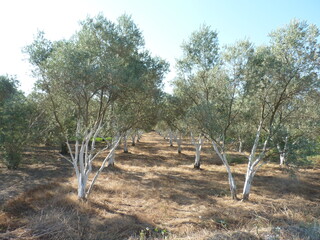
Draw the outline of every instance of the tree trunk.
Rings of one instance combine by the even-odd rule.
[[[137,134],[137,142],[140,142],[143,132],[142,131],[138,131]]]
[[[277,144],[277,148],[280,156],[280,166],[283,166],[286,162],[287,155],[288,145],[288,136],[286,136],[284,140],[284,146],[282,150],[279,144]]]
[[[269,134],[264,142],[263,147],[258,157],[256,157],[256,153],[258,145],[260,139],[260,135],[262,127],[262,121],[261,121],[258,127],[255,140],[249,157],[248,159],[248,163],[245,181],[243,191],[243,199],[241,200],[245,201],[249,199],[249,196],[253,179],[254,176],[257,171],[263,164],[264,163],[260,163],[263,158],[265,154],[268,142],[270,138]]]
[[[173,147],[173,134],[171,130],[170,129],[169,135],[169,139],[170,147]]]
[[[195,155],[195,159],[194,168],[196,169],[200,169],[201,163],[201,150],[203,142],[203,138],[202,140],[201,136],[199,136],[199,139],[198,143],[195,143],[195,151],[196,151]]]
[[[182,137],[181,133],[179,133],[179,137],[177,138],[178,152],[180,155],[182,151],[182,146],[181,148],[182,142]]]
[[[285,164],[286,160],[286,154],[285,153],[281,153],[280,156],[280,165],[283,166]]]
[[[195,141],[192,131],[190,134],[191,140],[191,144],[194,145],[195,145]]]
[[[200,150],[201,152],[201,147],[197,144],[195,149],[196,151],[195,155],[195,159],[194,168],[199,169],[200,169],[201,163],[201,157],[200,152],[201,154]]]
[[[135,146],[136,145],[135,141],[136,137],[136,134],[133,134],[132,137],[132,146]]]
[[[109,159],[108,162],[108,166],[112,166],[113,167],[115,163],[115,152],[111,152],[113,153],[111,154]]]
[[[87,192],[86,193],[86,198],[88,198],[91,192],[93,186],[98,177],[104,168],[107,161],[108,161],[108,167],[110,163],[110,159],[112,159],[113,164],[114,162],[115,151],[119,144],[121,139],[121,136],[118,136],[118,137],[112,148],[107,156],[103,161],[100,168],[99,169],[96,173],[89,187]]]
[[[78,180],[78,199],[81,200],[85,200],[86,198],[86,189],[87,175],[86,177],[84,173],[79,173]]]
[[[228,179],[230,191],[231,197],[233,200],[239,199],[237,197],[237,189],[236,184],[234,179],[230,168],[229,165],[225,165],[226,168],[228,173]]]
[[[239,147],[238,152],[241,153],[242,153],[243,143],[242,139],[239,137]]]
[[[215,151],[223,163],[226,168],[228,174],[228,178],[229,186],[230,190],[231,198],[235,200],[238,199],[237,196],[237,189],[235,181],[232,174],[231,169],[228,163],[226,155],[222,147],[222,151],[220,151],[216,142],[212,141],[212,144]]]
[[[68,147],[66,143],[67,142],[62,142],[61,145],[61,149],[60,153],[63,155],[65,155],[69,154]]]
[[[245,182],[243,190],[243,196],[242,200],[245,201],[249,200],[249,197],[252,183],[255,171],[254,173],[254,169],[253,171],[252,167],[248,166],[247,172],[246,175]]]
[[[124,153],[128,153],[127,140],[127,135],[125,134],[123,138],[124,146]]]

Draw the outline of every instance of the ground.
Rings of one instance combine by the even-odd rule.
[[[52,148],[38,146],[25,153],[25,161],[18,170],[8,170],[4,167],[0,167],[0,239],[104,239],[108,240],[119,239],[240,239],[320,239],[320,169],[316,168],[294,171],[271,164],[264,165],[255,176],[249,202],[231,201],[226,172],[208,142],[203,149],[201,170],[193,169],[194,149],[190,143],[184,142],[182,154],[178,154],[176,146],[170,147],[168,142],[153,131],[144,135],[139,143],[129,148],[129,153],[124,153],[120,147],[117,151],[115,166],[104,170],[98,179],[89,200],[85,202],[77,201],[75,176],[71,165],[59,156],[58,151]],[[246,169],[245,163],[234,163],[232,168],[237,184],[240,198]],[[230,153],[229,157],[235,159],[244,158],[244,154]],[[99,161],[95,165],[96,170],[99,165]]]

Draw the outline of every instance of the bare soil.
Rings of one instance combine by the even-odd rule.
[[[144,135],[138,144],[129,147],[129,153],[124,153],[120,147],[116,152],[116,167],[105,169],[99,177],[88,202],[77,201],[75,176],[71,165],[61,158],[56,149],[40,146],[25,153],[25,161],[18,170],[8,170],[4,167],[0,167],[0,239],[150,239],[315,239],[320,239],[320,168],[305,169],[294,172],[274,164],[265,164],[255,176],[249,202],[234,201],[230,199],[226,172],[208,142],[203,148],[201,170],[193,169],[194,149],[190,143],[184,142],[182,154],[178,154],[176,146],[170,147],[168,142],[156,133],[152,132]],[[232,168],[240,194],[246,169],[246,164],[233,164]],[[243,157],[245,155],[231,152],[229,157]],[[95,165],[96,170],[99,166],[99,161]]]

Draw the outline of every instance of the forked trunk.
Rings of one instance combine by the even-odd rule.
[[[113,160],[114,162],[114,158],[115,151],[117,147],[120,142],[121,138],[121,136],[118,136],[118,137],[112,148],[111,148],[109,153],[105,159],[103,161],[99,169],[96,173],[89,187],[85,197],[88,198],[95,183],[95,182],[100,174],[104,168],[107,162],[109,166],[110,157],[111,159],[113,156]]]
[[[260,123],[257,130],[256,136],[250,155],[248,159],[248,164],[247,169],[244,186],[243,189],[243,201],[247,201],[249,198],[250,193],[253,179],[255,174],[258,170],[263,164],[262,160],[266,152],[267,145],[270,138],[270,134],[264,142],[263,147],[261,151],[257,157],[256,153],[258,145],[260,139],[260,135],[262,127],[262,122],[260,122]]]

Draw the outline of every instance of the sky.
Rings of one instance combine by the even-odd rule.
[[[272,31],[287,24],[293,19],[305,20],[310,24],[315,24],[320,28],[320,0],[0,0],[0,75],[14,75],[21,83],[20,89],[27,94],[31,92],[35,81],[31,73],[32,68],[27,61],[27,56],[21,52],[26,45],[31,44],[38,30],[44,31],[48,39],[52,41],[70,38],[79,27],[79,22],[89,16],[93,17],[100,13],[114,22],[122,14],[129,14],[142,32],[146,43],[146,47],[154,55],[167,60],[170,64],[170,72],[166,77],[165,91],[170,92],[170,82],[175,76],[175,60],[182,56],[181,44],[189,38],[192,32],[198,30],[201,25],[206,24],[218,32],[220,46],[232,44],[239,40],[248,39],[256,45],[268,44],[268,34]]]

